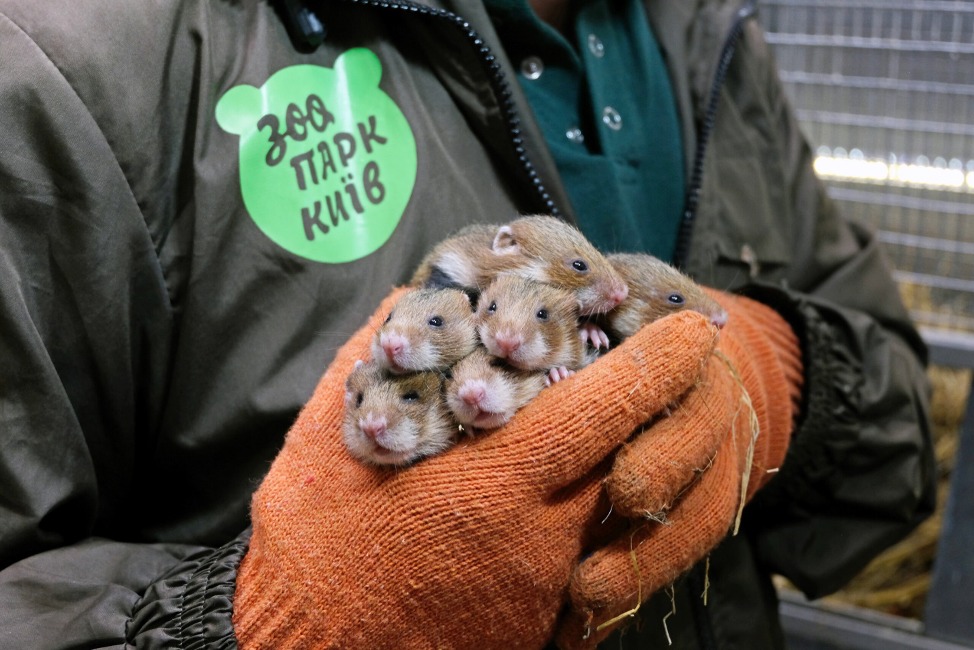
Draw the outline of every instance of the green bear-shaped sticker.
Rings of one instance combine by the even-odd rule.
[[[341,263],[359,259],[375,251],[387,241],[401,219],[414,187],[417,167],[416,140],[402,111],[379,86],[383,68],[377,56],[365,48],[354,48],[340,55],[331,69],[314,65],[297,65],[278,70],[259,88],[248,85],[234,86],[219,99],[214,113],[218,124],[226,131],[239,136],[240,185],[244,204],[254,222],[272,241],[295,254],[318,262]]]

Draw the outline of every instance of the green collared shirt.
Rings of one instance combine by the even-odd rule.
[[[676,106],[661,52],[653,35],[640,0],[581,0],[574,3],[569,38],[537,18],[524,0],[486,0],[508,55],[520,69],[519,79],[543,131],[565,183],[581,228],[594,244],[605,251],[645,251],[667,260],[672,258],[684,199],[685,186],[683,152]]]

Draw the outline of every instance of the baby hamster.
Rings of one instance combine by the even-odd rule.
[[[488,353],[486,349],[480,347],[457,363],[451,370],[451,376],[445,381],[445,389],[447,406],[459,424],[476,429],[491,429],[507,423],[517,410],[529,402],[545,387],[547,375],[544,371],[522,371],[508,367],[500,360]]]
[[[553,383],[564,378],[590,361],[577,325],[579,313],[578,301],[573,293],[557,287],[525,279],[516,275],[502,274],[485,289],[478,305],[477,318],[477,330],[481,341],[490,354],[521,370],[550,370],[549,379]]]
[[[630,287],[628,295],[624,302],[603,317],[607,330],[620,340],[632,335],[642,326],[669,314],[688,309],[696,311],[709,318],[712,324],[719,328],[726,324],[727,312],[694,281],[671,265],[653,256],[646,254],[613,254],[608,256],[608,260]]]
[[[426,257],[412,279],[415,286],[456,286],[480,292],[501,273],[513,273],[536,281],[555,285],[575,293],[582,316],[607,312],[622,302],[628,293],[627,285],[605,258],[575,227],[551,215],[527,215],[503,225],[470,225],[439,244]]]
[[[350,453],[361,461],[377,465],[406,465],[420,458],[442,452],[454,442],[457,429],[442,397],[442,376],[437,372],[420,372],[403,375],[390,374],[374,362],[366,363],[359,360],[346,382],[345,411],[343,422],[343,439]]]
[[[428,370],[443,370],[471,352],[477,344],[475,317],[469,297],[460,289],[413,289],[404,294],[396,304],[385,322],[374,335],[371,346],[373,358],[380,366],[394,373]]]
[[[477,291],[486,284],[485,279],[492,272],[486,268],[491,262],[491,250],[494,237],[501,225],[497,224],[472,224],[461,229],[435,246],[420,263],[409,284],[416,287],[449,288],[471,289]],[[513,262],[513,258],[504,261]]]

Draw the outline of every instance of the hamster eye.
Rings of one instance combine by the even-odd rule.
[[[535,316],[542,321],[547,321],[549,317],[549,313],[547,309],[541,308],[543,309],[539,309]]]
[[[390,322],[392,317],[392,312],[390,312],[386,319],[385,318],[384,324]]]
[[[487,311],[489,312],[487,313],[495,313],[497,308],[496,301],[492,301],[488,307]]]
[[[361,407],[363,400],[363,393],[360,392],[356,394],[355,399],[355,404],[356,408]]]
[[[574,269],[579,272],[584,272],[588,271],[588,265],[582,259],[576,259],[571,264]]]
[[[672,293],[666,298],[670,303],[674,305],[682,305],[684,302],[684,297],[679,293]]]
[[[430,318],[428,322],[429,325],[437,328],[442,327],[443,323],[443,318],[439,316],[435,316]]]
[[[419,393],[414,390],[406,393],[402,395],[402,400],[411,402],[419,399]]]

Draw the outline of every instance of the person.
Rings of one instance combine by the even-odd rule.
[[[180,1],[136,4],[1,1],[0,308],[2,467],[0,474],[0,647],[531,647],[553,642],[568,646],[670,643],[677,647],[782,647],[771,573],[784,575],[812,598],[831,592],[930,513],[934,500],[924,346],[909,321],[876,240],[865,228],[840,216],[820,183],[750,3],[521,0]],[[642,250],[672,261],[728,304],[729,320],[717,336],[691,315],[659,321],[569,380],[542,393],[538,407],[505,427],[405,469],[379,473],[342,456],[335,429],[341,410],[342,374],[362,349],[362,338],[428,250],[446,235],[470,223],[500,223],[528,213],[550,213],[575,224],[602,250]],[[621,503],[658,466],[646,451],[613,458],[662,440],[698,440],[717,404],[726,408],[704,459],[685,460],[677,442],[656,450],[692,470],[660,512],[648,512],[645,492],[626,510]]]

